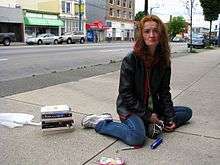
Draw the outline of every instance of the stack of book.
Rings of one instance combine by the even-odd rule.
[[[53,106],[45,106],[41,108],[41,112],[42,128],[43,131],[56,130],[62,130],[69,129],[73,128],[73,124],[74,122],[72,114],[71,109],[69,106],[65,105],[57,105]]]

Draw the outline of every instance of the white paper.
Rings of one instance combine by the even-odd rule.
[[[32,121],[34,117],[33,115],[22,113],[0,113],[0,124],[1,124],[10,128],[20,127],[24,125],[24,124],[39,125],[41,124],[39,123],[32,122]]]

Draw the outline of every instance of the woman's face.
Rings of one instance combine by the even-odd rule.
[[[144,40],[146,45],[150,47],[156,47],[159,42],[160,38],[160,31],[157,23],[153,21],[148,21],[144,23],[144,25],[143,32],[142,32]]]

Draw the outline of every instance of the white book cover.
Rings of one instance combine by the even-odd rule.
[[[42,114],[47,113],[54,113],[61,112],[65,113],[70,112],[70,107],[67,105],[55,105],[51,106],[47,106],[41,107],[41,112]]]

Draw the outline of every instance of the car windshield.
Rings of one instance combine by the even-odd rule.
[[[36,37],[43,37],[47,34],[40,34]]]
[[[204,38],[203,35],[199,34],[194,34],[193,33],[192,38]]]

